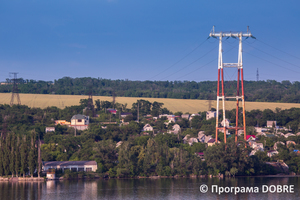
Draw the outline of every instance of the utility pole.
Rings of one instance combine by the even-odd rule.
[[[89,95],[88,99],[87,110],[88,110],[87,114],[88,116],[90,111],[92,113],[92,117],[95,117],[95,110],[93,100],[93,85],[91,82],[89,86],[89,92],[88,90]]]
[[[138,102],[137,113],[138,111],[137,116],[137,120],[139,124],[139,101],[138,99]]]
[[[10,103],[11,107],[14,103],[14,97],[16,96],[17,101],[18,103],[16,104],[21,105],[21,101],[20,100],[18,88],[17,83],[17,74],[19,73],[15,72],[11,72],[8,74],[13,74],[14,76],[13,80],[12,78],[13,82],[13,86],[11,99]]]
[[[244,85],[243,69],[242,52],[242,38],[246,36],[246,39],[250,37],[256,39],[252,34],[247,26],[247,33],[237,32],[215,32],[214,26],[209,36],[210,37],[219,38],[219,45],[218,68],[218,77],[217,92],[216,127],[216,134],[215,139],[217,143],[218,139],[218,134],[219,130],[224,130],[224,143],[226,143],[227,135],[226,137],[226,132],[229,128],[235,130],[235,141],[237,141],[238,130],[244,130],[244,138],[246,141],[246,120],[245,116]],[[240,39],[239,40],[238,59],[238,63],[223,63],[223,56],[222,41],[223,37],[231,38],[231,37]],[[237,74],[237,89],[236,96],[229,97],[225,96],[224,77],[224,73],[223,68],[237,68],[238,73]],[[235,127],[229,127],[229,125],[226,125],[225,108],[225,99],[236,99],[236,122]],[[241,127],[238,126],[239,104],[240,99],[242,101],[243,113],[243,126]],[[219,113],[219,109],[220,99],[222,102],[223,122],[222,127],[219,127],[219,118],[218,120]],[[220,97],[220,78],[221,80],[221,86],[222,92]],[[240,81],[241,85],[242,95],[240,95]],[[239,79],[241,75],[241,80]]]
[[[77,136],[77,132],[76,119],[76,115],[74,115],[75,117],[75,138]]]

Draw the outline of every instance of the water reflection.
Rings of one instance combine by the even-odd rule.
[[[292,178],[248,177],[240,177],[238,178],[230,178],[220,179],[216,178],[204,179],[189,178],[167,179],[127,179],[119,180],[115,179],[103,180],[72,180],[58,181],[36,182],[0,182],[0,199],[40,200],[41,199],[69,199],[73,200],[82,199],[152,199],[156,200],[161,199],[218,199],[244,199],[248,200],[255,199],[291,199],[295,200],[300,198],[299,192],[300,190],[300,178],[296,177]],[[239,194],[235,195],[231,193],[216,194],[211,192],[211,185],[216,185],[219,187],[259,187],[260,191],[258,194],[254,193]],[[294,185],[295,194],[265,193],[261,192],[261,185]],[[199,186],[206,183],[209,187],[209,191],[203,195],[199,190]]]

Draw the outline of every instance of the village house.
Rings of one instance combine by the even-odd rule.
[[[169,130],[168,133],[171,133],[178,134],[181,130],[180,126],[177,124],[176,124],[172,126],[172,130]]]
[[[196,114],[192,114],[189,119],[190,122],[195,116],[200,116],[197,112]]]
[[[255,155],[256,152],[258,151],[262,151],[264,150],[258,147],[257,147],[255,148],[250,152],[250,156]]]
[[[198,139],[196,138],[189,138],[187,141],[187,142],[191,147],[193,144],[194,143],[198,143]]]
[[[293,141],[286,141],[286,146],[289,147],[289,146],[294,145],[295,147],[296,143]]]
[[[188,133],[183,139],[184,144],[187,144],[188,143],[191,147],[193,143],[198,143],[198,139],[196,138],[190,137],[190,136]]]
[[[76,114],[78,115],[74,115],[71,119],[71,124],[68,126],[71,127],[76,128],[78,130],[83,130],[88,129],[89,121],[89,116],[82,115],[80,114]]]
[[[215,118],[216,116],[216,111],[207,111],[206,114],[206,120],[208,120],[212,118]]]
[[[285,136],[282,132],[278,132],[274,134],[278,137],[284,137]]]
[[[190,115],[188,114],[182,114],[181,117],[182,119],[186,119],[189,120]]]
[[[199,131],[198,136],[198,138],[199,142],[204,143],[206,135],[205,136],[204,131]]]
[[[55,125],[65,125],[69,126],[71,123],[65,120],[55,120]]]
[[[213,145],[217,142],[218,143],[220,142],[215,140],[216,139],[211,138],[211,139],[207,141],[207,145],[208,147]]]
[[[258,127],[254,127],[256,132],[258,133],[261,132],[265,132],[269,130],[266,128]]]
[[[276,121],[267,121],[267,126],[268,128],[272,128],[274,125],[274,128],[277,128],[277,124]]]
[[[260,143],[252,142],[251,144],[251,148],[256,149],[254,148],[258,148],[262,150],[264,149],[263,144],[264,143]]]
[[[224,123],[224,120],[222,120],[221,125],[224,127],[229,127],[230,123],[229,119],[226,118]]]
[[[153,131],[153,127],[149,124],[147,124],[144,126],[142,131]]]
[[[288,133],[283,136],[286,138],[287,138],[291,136],[295,136],[295,134],[289,133]]]
[[[49,132],[55,132],[55,127],[46,127],[45,131],[46,133]]]
[[[238,130],[238,136],[242,136],[240,135],[244,134],[244,130]]]
[[[124,118],[133,114],[131,113],[127,112],[129,113],[121,113],[120,116],[122,118]]]
[[[248,142],[251,141],[255,141],[256,140],[256,136],[254,135],[248,135],[247,134],[246,139]]]
[[[52,169],[60,169],[63,171],[67,169],[68,169],[71,171],[78,171],[92,172],[96,172],[97,168],[97,162],[95,161],[46,161],[42,163],[42,170],[45,172]]]
[[[207,143],[211,138],[212,140],[212,136],[206,136],[204,133],[204,131],[200,131],[198,134],[198,138],[199,142],[203,143]]]
[[[284,145],[286,145],[282,142],[279,141],[275,143],[273,147],[274,150],[277,150],[278,148],[278,144]]]
[[[159,118],[163,117],[167,117],[168,120],[174,123],[176,122],[176,118],[175,115],[161,114],[163,115],[159,115]]]
[[[266,137],[266,133],[262,132],[258,132],[256,135],[256,138],[258,136],[262,136]]]
[[[278,154],[278,151],[276,150],[271,150],[267,152],[267,156],[270,157],[274,156],[274,155]]]
[[[117,110],[115,109],[109,108],[105,110],[109,112],[112,114],[116,114]]]

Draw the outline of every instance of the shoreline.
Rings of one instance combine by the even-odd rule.
[[[33,182],[44,181],[46,180],[42,177],[38,178],[39,177],[32,177],[34,178],[28,177],[25,178],[21,177],[0,177],[0,181],[7,182]]]
[[[8,178],[0,177],[0,182],[33,182],[50,181],[54,181],[73,180],[80,180],[84,179],[88,180],[97,179],[107,180],[112,179],[158,179],[175,178],[173,179],[187,178],[217,178],[221,179],[228,178],[256,178],[260,177],[273,178],[287,178],[300,177],[300,175],[285,175],[280,174],[276,175],[268,175],[248,176],[237,176],[233,177],[213,176],[204,175],[194,176],[152,176],[146,177],[140,176],[129,178],[113,178],[107,177],[109,178],[99,177],[98,176],[91,178],[92,177],[74,178],[65,178],[61,177],[53,179],[48,179],[43,177],[37,178],[39,177],[32,177],[34,178],[28,177],[25,178],[21,177],[12,177]]]

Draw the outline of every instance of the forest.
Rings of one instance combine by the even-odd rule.
[[[98,78],[89,78],[91,77],[79,78],[64,77],[60,79],[52,81],[42,81],[17,79],[18,88],[20,93],[47,94],[85,95],[92,94],[98,96],[140,97],[164,98],[185,99],[191,99],[212,100],[216,100],[217,81],[204,81],[200,82],[190,81],[141,81],[119,80],[114,80]],[[271,102],[294,103],[300,103],[300,82],[297,81],[292,83],[289,81],[278,82],[274,80],[269,80],[265,81],[244,81],[245,95],[245,100],[248,101]],[[225,86],[226,96],[235,96],[237,81],[225,81]],[[7,79],[6,83],[0,85],[0,93],[7,93],[12,92],[12,79]]]
[[[148,115],[156,116],[160,114],[171,113],[167,108],[162,108],[164,104],[157,102],[151,103],[141,98],[129,108],[124,105],[107,101],[95,102],[95,110],[97,117],[91,116],[89,128],[83,131],[77,131],[77,135],[74,134],[74,128],[59,125],[55,125],[55,120],[61,119],[69,121],[74,114],[81,114],[92,115],[86,108],[88,104],[88,99],[82,99],[79,106],[72,106],[61,109],[54,107],[49,107],[44,109],[32,108],[22,105],[0,105],[1,138],[0,143],[0,176],[36,176],[38,165],[38,150],[40,146],[42,161],[66,161],[95,160],[98,165],[97,173],[102,177],[118,178],[144,176],[180,176],[203,175],[254,175],[277,174],[276,170],[264,162],[282,160],[288,164],[292,173],[300,174],[300,156],[293,151],[300,148],[300,136],[290,138],[280,137],[257,137],[258,141],[264,143],[265,150],[272,150],[274,144],[278,141],[294,140],[296,144],[291,146],[279,145],[279,153],[271,158],[267,156],[267,152],[258,152],[253,156],[248,156],[252,148],[244,144],[243,136],[239,137],[239,145],[234,144],[233,137],[228,137],[226,149],[223,143],[208,147],[203,143],[195,143],[191,146],[184,143],[183,138],[188,134],[192,137],[197,137],[199,131],[205,131],[205,135],[215,135],[215,119],[206,120],[206,112],[201,112],[190,121],[179,117],[176,123],[180,125],[181,131],[177,134],[166,133],[172,128],[173,123],[166,124],[167,119],[163,117],[153,121]],[[266,120],[276,120],[279,126],[290,127],[292,133],[298,133],[300,124],[300,109],[294,108],[287,110],[254,110],[246,113],[247,129],[247,134],[256,134],[254,126],[266,126]],[[122,112],[129,112],[133,114],[124,118],[124,122],[129,124],[122,124],[119,113],[122,107]],[[143,126],[148,123],[155,128],[153,132],[142,132]],[[227,111],[227,118],[234,121],[235,111]],[[112,114],[106,111],[110,107],[114,107],[118,110],[116,114]],[[54,132],[45,132],[45,127],[56,127]],[[137,105],[139,105],[140,121],[137,123]],[[198,151],[204,153],[204,160],[197,156]],[[116,124],[103,125],[103,122],[116,122]],[[124,142],[119,147],[115,146],[120,141]],[[221,133],[218,138],[222,142],[223,134]],[[182,115],[180,111],[174,115]],[[270,134],[275,131],[270,128]]]

